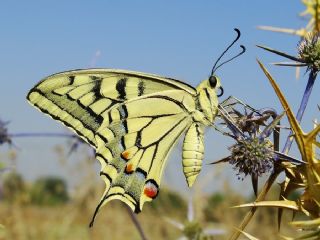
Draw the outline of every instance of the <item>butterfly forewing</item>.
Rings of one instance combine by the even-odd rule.
[[[94,147],[98,147],[95,138],[95,134],[102,123],[110,114],[112,108],[125,101],[155,92],[159,92],[176,89],[195,95],[195,91],[192,87],[179,81],[148,74],[121,70],[107,69],[86,69],[84,70],[78,70],[59,73],[48,77],[35,86],[29,93],[27,97],[28,101],[40,110],[69,127],[90,144]]]

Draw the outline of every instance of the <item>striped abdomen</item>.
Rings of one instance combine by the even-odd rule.
[[[199,123],[193,123],[189,128],[186,133],[183,144],[183,156],[182,154],[183,160],[182,162],[183,166],[183,171],[187,181],[189,187],[192,186],[196,178],[201,170],[204,151],[204,141],[203,134],[204,126],[199,125]]]

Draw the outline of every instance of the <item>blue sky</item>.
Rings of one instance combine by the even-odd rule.
[[[263,44],[295,55],[298,37],[258,30],[255,26],[262,25],[296,28],[304,27],[307,21],[298,17],[298,13],[304,10],[304,6],[298,0],[240,1],[233,0],[227,1],[129,1],[61,1],[6,1],[1,4],[0,15],[0,54],[1,78],[0,99],[1,119],[11,121],[9,128],[11,133],[26,132],[65,132],[64,128],[58,123],[43,115],[27,104],[25,97],[30,88],[45,76],[65,70],[87,68],[91,66],[126,69],[153,73],[180,79],[195,86],[208,76],[215,60],[235,36],[234,27],[240,28],[242,35],[239,42],[247,47],[247,52],[236,60],[222,67],[217,73],[220,77],[225,90],[225,96],[234,95],[257,108],[274,107],[281,112],[281,108],[268,82],[257,65],[256,57],[266,63],[278,61],[283,59],[255,47],[256,44]],[[60,168],[52,147],[57,143],[65,144],[65,139],[42,139],[14,139],[15,143],[22,149],[18,151],[17,168],[28,179],[34,179],[41,175],[50,174],[66,176],[67,174]],[[307,76],[303,75],[296,81],[294,69],[267,66],[279,83],[291,104],[297,108],[305,86]],[[210,129],[207,134],[206,159],[217,159],[227,153],[226,143]],[[173,153],[168,172],[169,178],[179,186],[185,182],[181,173],[176,179],[174,173],[181,168],[180,149]],[[316,92],[320,92],[317,85],[314,90],[305,120],[307,126],[311,126],[311,121],[316,115]],[[5,158],[8,148],[1,146],[1,159]],[[230,57],[240,50],[236,45],[230,52]]]

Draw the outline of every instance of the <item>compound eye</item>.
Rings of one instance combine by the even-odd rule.
[[[209,79],[210,86],[213,88],[215,88],[217,84],[217,77],[215,76],[210,76]]]
[[[220,86],[219,88],[220,92],[220,93],[216,95],[219,97],[221,97],[224,93],[224,89]]]

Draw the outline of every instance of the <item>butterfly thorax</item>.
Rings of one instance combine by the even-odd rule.
[[[204,80],[198,85],[196,89],[197,93],[196,102],[196,109],[198,109],[194,112],[193,117],[195,121],[203,123],[204,125],[208,125],[212,124],[217,113],[218,100],[216,90],[220,85],[220,81],[218,81],[215,87],[212,87],[209,82],[209,80]]]

